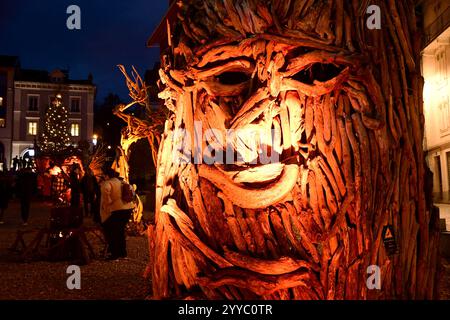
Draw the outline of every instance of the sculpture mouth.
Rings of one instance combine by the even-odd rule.
[[[238,161],[226,162],[215,162],[211,165],[201,164],[198,168],[199,176],[208,180],[227,198],[234,204],[242,208],[252,209],[269,207],[283,201],[290,195],[297,182],[301,166],[306,164],[307,156],[302,157],[298,147],[301,143],[303,128],[290,128],[278,111],[273,112],[270,105],[265,111],[249,124],[242,127],[236,131],[231,142],[227,140],[227,149],[231,148],[233,152],[233,159]],[[296,107],[300,111],[300,106]]]
[[[238,177],[247,181],[253,179],[253,183],[243,182],[234,181],[232,177],[215,167],[203,164],[198,166],[198,170],[199,176],[208,180],[217,188],[234,204],[242,208],[255,209],[268,207],[284,200],[294,187],[297,181],[299,172],[299,168],[298,164],[275,164],[277,170],[274,171],[271,164],[262,166],[257,169],[244,170],[237,173],[234,177]],[[263,173],[267,174],[266,178],[273,178],[277,174],[279,175],[274,180],[256,183],[254,181],[255,177],[259,179],[265,176]]]
[[[280,162],[276,163],[261,165],[228,166],[216,165],[216,168],[231,179],[235,183],[245,184],[249,186],[260,187],[264,185],[274,181],[281,175],[285,165]]]
[[[222,144],[219,148],[222,155],[218,157],[219,161],[206,161],[235,183],[244,184],[249,187],[260,188],[275,181],[279,178],[287,164],[295,163],[299,165],[304,161],[302,157],[292,154],[291,146],[284,148],[283,143],[286,144],[283,140],[283,130],[279,123],[279,118],[272,119],[277,125],[272,125],[270,129],[263,121],[259,121],[234,132],[234,134],[228,142],[225,148]]]
[[[304,121],[305,105],[301,103],[297,94],[293,98],[293,93],[285,94],[283,98],[275,99],[268,96],[267,88],[261,88],[254,97],[253,101],[244,103],[232,120],[229,115],[223,118],[230,119],[223,124],[230,129],[214,130],[213,134],[205,133],[209,138],[207,144],[215,146],[210,154],[211,158],[204,162],[209,164],[208,173],[216,172],[208,176],[215,185],[221,185],[221,183],[214,183],[215,179],[214,175],[220,176],[220,180],[224,180],[245,190],[260,190],[271,189],[275,184],[284,183],[283,177],[286,172],[293,173],[292,166],[298,167],[305,164],[310,155],[312,145],[308,143],[305,132]],[[214,103],[209,106],[215,110],[228,108]],[[212,123],[207,124],[212,128]]]

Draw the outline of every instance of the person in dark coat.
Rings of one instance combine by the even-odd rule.
[[[80,206],[81,190],[81,186],[79,178],[80,169],[79,169],[78,165],[73,165],[70,174],[70,179],[71,197],[70,204],[71,202],[71,207],[75,208],[79,208]]]
[[[4,224],[3,218],[5,212],[8,207],[9,202],[11,195],[12,184],[10,178],[6,172],[2,171],[1,173],[0,171],[0,224]]]
[[[20,168],[22,169],[26,169],[26,161],[25,157],[21,157],[20,160]]]
[[[21,206],[21,214],[23,225],[27,225],[29,216],[30,206],[32,196],[36,191],[36,179],[35,175],[29,167],[25,169],[21,169],[18,176],[17,185],[17,195],[20,200]]]
[[[95,180],[94,189],[95,197],[93,202],[92,211],[92,217],[93,221],[99,224],[101,223],[100,211],[101,195],[101,189],[100,184],[94,176]]]
[[[18,171],[19,167],[19,160],[18,156],[15,156],[13,159],[13,170],[14,172]]]
[[[105,180],[104,176],[102,175],[97,176],[93,175],[95,180],[94,185],[94,191],[95,195],[92,208],[91,207],[92,218],[95,223],[101,224],[100,206],[101,204],[101,185]]]
[[[97,181],[90,168],[86,168],[85,174],[81,180],[81,191],[83,195],[84,211],[85,216],[93,215],[94,208],[95,204],[95,199],[97,195],[95,190],[98,185]]]

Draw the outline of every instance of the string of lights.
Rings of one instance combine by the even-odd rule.
[[[68,127],[68,109],[62,104],[61,95],[58,94],[46,110],[43,128],[40,139],[40,148],[44,153],[53,152],[59,152],[65,149],[70,143],[70,139]]]

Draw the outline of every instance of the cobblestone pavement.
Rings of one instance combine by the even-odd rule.
[[[25,227],[21,226],[19,204],[13,200],[5,214],[4,220],[6,224],[0,225],[0,300],[11,299],[109,299],[145,299],[150,293],[150,282],[141,277],[148,261],[148,251],[147,240],[145,236],[127,238],[128,260],[105,261],[99,258],[91,261],[88,265],[81,266],[81,290],[69,290],[66,285],[67,278],[71,275],[66,273],[69,262],[52,262],[42,261],[24,262],[20,261],[18,253],[9,251],[19,229],[31,229],[48,226],[48,221],[50,213],[50,205],[40,202],[32,203],[29,225]],[[92,242],[96,251],[100,251],[100,243]],[[85,224],[92,224],[89,217]]]
[[[443,300],[450,300],[450,260],[448,259],[442,259],[442,269],[440,285],[440,299]]]
[[[11,299],[74,299],[117,300],[144,299],[150,295],[150,281],[143,279],[142,275],[148,260],[148,249],[147,240],[144,236],[127,238],[128,260],[106,261],[99,259],[93,260],[87,265],[81,267],[81,290],[68,290],[66,284],[68,274],[66,273],[69,262],[49,262],[43,261],[21,262],[17,253],[11,252],[8,249],[14,241],[17,230],[25,228],[30,229],[47,226],[50,212],[50,205],[40,202],[36,202],[32,204],[30,219],[28,227],[22,227],[19,215],[19,206],[17,202],[12,202],[5,215],[5,224],[0,226],[0,300]],[[442,259],[442,278],[440,286],[441,299],[450,299],[450,260]],[[89,218],[86,224],[92,224]]]

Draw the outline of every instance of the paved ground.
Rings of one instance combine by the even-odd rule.
[[[17,230],[22,227],[19,215],[19,203],[13,202],[4,217],[5,224],[0,226],[0,300],[8,299],[145,299],[150,293],[150,283],[143,279],[142,275],[148,260],[148,251],[147,240],[144,236],[127,238],[128,260],[109,261],[99,260],[94,260],[87,265],[81,267],[81,290],[68,290],[66,284],[68,262],[57,262],[35,261],[27,263],[19,261],[18,254],[8,250],[15,238]],[[43,203],[33,203],[29,223],[28,229],[44,226],[48,226],[49,206]],[[100,252],[100,243],[94,242],[94,248]],[[90,218],[86,223],[91,224]]]
[[[446,259],[442,259],[442,271],[440,287],[440,299],[443,300],[450,300],[450,260]]]
[[[26,263],[19,261],[18,254],[8,250],[15,238],[17,230],[22,227],[19,215],[19,203],[13,202],[5,215],[5,224],[0,226],[0,300],[11,299],[104,299],[110,300],[123,299],[144,299],[150,295],[150,283],[142,277],[148,258],[147,240],[144,236],[138,237],[128,237],[127,244],[129,259],[109,262],[102,260],[95,260],[85,266],[81,266],[81,290],[68,290],[66,284],[68,274],[66,273],[69,262],[55,262],[37,261]],[[43,226],[48,226],[49,206],[43,203],[33,203],[31,211],[30,224],[26,228],[30,229]],[[442,260],[441,299],[450,299],[450,260]],[[100,244],[94,243],[96,249],[100,251]],[[86,224],[93,224],[89,219]]]

